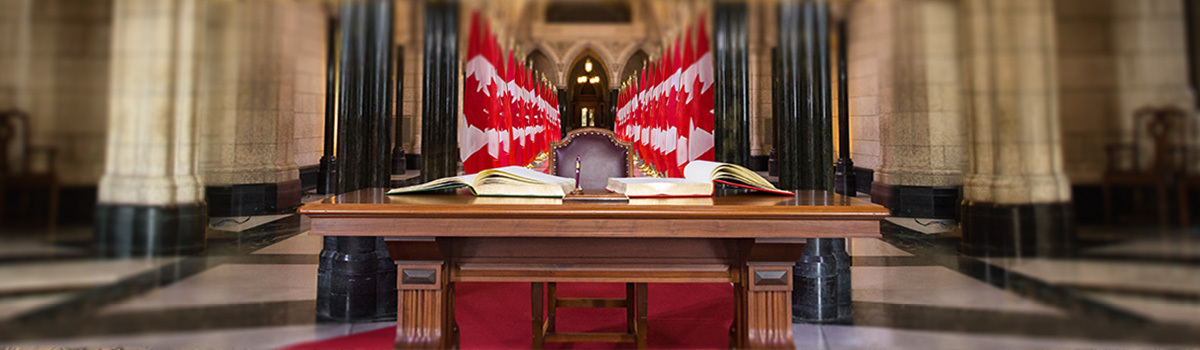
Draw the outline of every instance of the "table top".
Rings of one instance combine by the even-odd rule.
[[[370,188],[339,195],[320,201],[307,204],[299,209],[298,213],[314,218],[357,218],[378,217],[401,218],[501,218],[510,219],[554,217],[624,219],[681,219],[750,220],[805,220],[824,219],[877,221],[890,215],[888,210],[881,206],[854,198],[823,191],[799,191],[793,196],[785,196],[735,191],[720,191],[712,197],[662,198],[635,198],[625,202],[580,202],[549,198],[499,197],[476,197],[461,189],[454,194],[386,195],[387,188]]]

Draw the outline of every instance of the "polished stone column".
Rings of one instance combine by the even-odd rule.
[[[206,21],[201,0],[119,0],[115,2],[109,104],[109,125],[104,174],[100,181],[96,223],[96,241],[101,254],[107,256],[140,256],[186,254],[202,251],[205,246],[206,208],[202,182],[197,175],[197,118],[194,108],[201,32]]]
[[[424,43],[425,47],[422,114],[421,181],[427,181],[457,175],[457,122],[459,62],[458,51],[459,5],[457,1],[449,0],[428,0],[425,5],[425,20]]]
[[[838,127],[838,152],[839,156],[835,170],[834,188],[836,193],[849,196],[856,196],[858,191],[856,174],[851,156],[850,143],[849,102],[847,65],[848,41],[847,18],[842,18],[837,25],[837,36],[838,40],[837,55],[838,91],[837,95]]]
[[[715,76],[714,94],[715,102],[714,117],[715,157],[716,161],[749,166],[750,154],[749,135],[750,131],[749,116],[749,86],[747,4],[743,1],[734,1],[720,0],[714,6],[714,48],[713,52]]]
[[[977,0],[960,3],[960,17],[964,21],[960,31],[965,38],[963,52],[969,136],[970,168],[964,183],[962,252],[978,256],[1049,256],[1070,254],[1075,246],[1073,209],[1069,182],[1064,174],[1060,141],[1054,10],[1054,0]]]
[[[779,4],[779,94],[775,97],[778,108],[779,141],[778,164],[781,186],[789,189],[833,191],[833,174],[832,107],[829,32],[829,4],[825,1],[784,1]],[[793,321],[816,323],[842,322],[852,316],[850,300],[850,261],[845,249],[845,239],[808,239],[801,258],[794,268]]]
[[[405,174],[407,166],[406,153],[402,143],[403,137],[402,118],[401,111],[403,111],[403,98],[401,98],[404,89],[403,85],[404,69],[404,61],[405,50],[404,46],[397,46],[395,51],[394,80],[395,86],[390,93],[393,98],[394,103],[393,124],[395,138],[393,139],[394,147],[392,150],[392,162],[391,174],[396,175],[400,175]]]
[[[337,156],[338,173],[337,184],[338,194],[365,188],[390,186],[391,160],[391,133],[388,127],[392,110],[391,95],[392,78],[391,69],[393,1],[389,0],[345,1],[341,6],[341,40]],[[396,267],[389,257],[381,237],[325,237],[318,270],[317,318],[321,320],[348,322],[394,319],[396,310]]]
[[[326,92],[325,119],[323,134],[323,155],[319,161],[319,173],[317,190],[318,194],[337,194],[337,162],[335,153],[337,134],[337,104],[332,103],[338,95],[338,83],[339,55],[341,43],[339,36],[340,23],[337,18],[331,16],[328,21],[327,38]]]
[[[779,139],[778,164],[781,187],[789,189],[809,189],[832,190],[833,163],[832,158],[832,120],[829,63],[828,24],[828,4],[824,1],[788,1],[780,3],[779,19],[780,93],[777,97],[779,109]]]

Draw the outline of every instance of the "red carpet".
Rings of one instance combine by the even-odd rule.
[[[648,291],[649,347],[689,349],[728,347],[729,327],[732,321],[732,287],[727,284],[651,284]],[[456,287],[456,315],[461,333],[460,346],[464,349],[525,349],[531,346],[531,318],[529,283],[459,283]],[[558,309],[558,330],[565,332],[616,332],[624,330],[625,315],[622,309]],[[311,349],[391,349],[395,333],[394,326],[382,329],[319,341],[293,345],[288,350]],[[624,297],[624,284],[610,284],[560,283],[558,288],[560,297]],[[635,344],[589,343],[546,343],[547,349],[633,349]]]

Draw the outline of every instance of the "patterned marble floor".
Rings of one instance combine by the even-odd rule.
[[[957,255],[955,233],[921,232],[890,222],[882,224],[884,239],[850,239],[855,317],[849,325],[794,325],[797,349],[979,349],[1050,348],[1059,349],[1200,348],[1200,267],[1194,262],[1196,237],[1164,236],[1149,240],[1119,241],[1086,247],[1080,259],[979,259]],[[96,260],[73,254],[0,259],[0,347],[97,347],[269,349],[374,330],[392,323],[315,324],[315,275],[321,239],[307,235],[308,220],[294,215],[260,219],[258,226],[210,231],[209,251],[201,256],[150,259]],[[23,242],[38,252],[76,252],[78,247]]]

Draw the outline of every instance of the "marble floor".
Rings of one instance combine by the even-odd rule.
[[[848,324],[826,325],[795,324],[794,329],[797,349],[1167,349],[1200,347],[1200,264],[1196,264],[1200,236],[1178,232],[1087,242],[1076,259],[974,258],[957,254],[958,233],[954,223],[904,218],[882,223],[883,239],[851,239],[848,244],[852,257],[854,317]],[[95,260],[77,244],[53,243],[23,234],[16,247],[0,245],[0,347],[94,347],[270,349],[375,330],[393,323],[329,324],[315,322],[316,268],[322,239],[307,235],[309,222],[296,214],[214,221],[209,233],[209,251],[199,256],[140,259]]]

